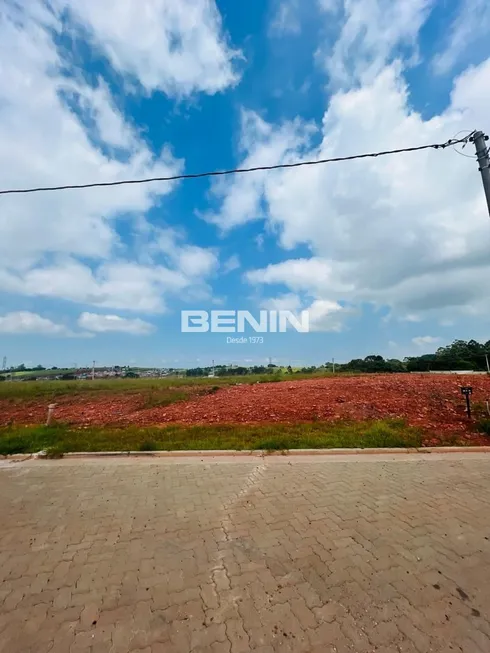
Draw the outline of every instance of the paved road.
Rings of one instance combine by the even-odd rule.
[[[490,649],[490,455],[465,454],[440,456],[400,456],[393,460],[370,456],[306,460],[285,458],[243,459],[234,462],[121,460],[31,461],[0,468],[0,651],[10,653],[56,653],[101,652],[180,653],[303,652],[488,653]]]

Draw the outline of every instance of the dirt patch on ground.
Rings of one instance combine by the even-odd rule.
[[[56,404],[54,416],[57,422],[79,425],[106,425],[115,424],[124,426],[134,423],[140,423],[134,416],[142,415],[149,411],[165,408],[157,404],[177,401],[183,397],[193,398],[209,393],[209,388],[204,388],[197,386],[182,386],[175,388],[165,388],[161,393],[155,392],[128,392],[66,395],[50,399],[46,398],[29,400],[19,399],[6,399],[0,400],[0,425],[15,424],[42,424],[46,421],[48,405],[52,403]]]
[[[428,375],[394,375],[339,377],[263,384],[227,386],[211,393],[201,387],[189,389],[193,398],[164,406],[148,406],[148,401],[138,393],[73,397],[67,396],[57,400],[56,421],[79,425],[130,425],[145,426],[175,423],[187,425],[202,424],[237,424],[290,423],[346,419],[357,420],[369,420],[391,418],[404,418],[410,425],[422,428],[428,435],[426,444],[436,444],[453,434],[477,443],[488,443],[487,439],[475,433],[465,413],[465,403],[460,391],[461,385],[471,385],[473,389],[472,404],[484,404],[490,397],[490,376]],[[45,421],[48,400],[16,403],[5,399],[0,405],[1,423],[32,424]]]
[[[482,376],[463,377],[454,375],[387,375],[379,376],[367,375],[354,377],[340,377],[248,386],[235,386],[224,389],[215,394],[182,404],[175,404],[163,410],[150,410],[131,416],[139,423],[157,423],[176,422],[185,424],[234,423],[254,424],[279,422],[286,423],[347,419],[356,420],[370,420],[392,418],[400,418],[434,436],[433,444],[437,444],[441,438],[453,434],[488,443],[487,439],[472,432],[472,425],[467,418],[464,398],[459,390],[463,384],[473,386],[472,404],[484,404],[490,397],[490,377]]]

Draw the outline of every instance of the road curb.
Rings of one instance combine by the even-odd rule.
[[[73,452],[64,454],[62,458],[74,459],[121,457],[126,458],[130,457],[139,458],[184,458],[252,457],[288,456],[292,457],[305,456],[330,457],[334,456],[363,455],[377,455],[428,454],[435,453],[439,454],[484,453],[490,453],[490,446],[470,446],[466,447],[437,447],[415,448],[368,448],[326,449],[297,449],[281,451],[277,450],[215,450],[151,451],[146,452],[136,451],[86,452]],[[26,460],[30,458],[43,459],[49,458],[43,452],[37,454],[5,456],[3,458],[14,461]]]
[[[238,458],[255,457],[269,457],[276,456],[299,457],[303,456],[313,457],[358,456],[417,454],[479,454],[483,453],[490,454],[490,446],[472,446],[462,447],[453,447],[399,448],[379,448],[315,449],[271,450],[217,450],[151,451],[147,452],[135,451],[78,452],[65,453],[60,458],[70,459],[111,458],[163,458],[167,459],[176,458],[209,458],[234,457]],[[26,454],[0,455],[0,460],[11,462],[24,462],[31,459],[47,460],[51,458],[43,452]]]

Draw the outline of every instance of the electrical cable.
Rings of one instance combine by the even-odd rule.
[[[281,169],[288,169],[330,163],[365,159],[397,154],[413,152],[431,149],[443,149],[467,141],[475,132],[459,140],[451,139],[444,143],[438,143],[414,147],[404,148],[370,153],[316,160],[304,161],[246,168],[238,168],[226,170],[205,172],[189,174],[182,174],[164,177],[155,177],[140,179],[132,179],[108,182],[97,182],[82,184],[74,184],[45,187],[40,187],[17,189],[8,189],[0,190],[0,195],[19,194],[68,190],[108,187],[156,182],[164,182],[239,174],[261,171],[267,171]]]
[[[457,149],[456,145],[460,144],[461,140],[453,144],[452,149],[461,156],[472,159],[476,161],[477,159],[476,154],[470,155],[466,154],[461,151]],[[467,132],[467,136],[465,137],[462,147],[463,150],[468,141],[475,132],[469,132],[469,130],[462,130],[455,134],[453,138],[457,139],[459,135],[463,133],[463,132]]]

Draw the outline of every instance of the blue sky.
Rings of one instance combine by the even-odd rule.
[[[397,157],[233,177],[36,195],[4,196],[0,202],[0,353],[12,364],[26,363],[50,365],[123,364],[183,367],[221,363],[319,364],[334,357],[339,361],[375,353],[394,358],[423,353],[458,338],[489,340],[490,225],[476,162],[451,150],[401,155]],[[463,130],[490,130],[488,107],[490,103],[490,7],[485,0],[273,0],[248,3],[202,0],[32,0],[24,4],[6,0],[0,10],[0,159],[3,188],[113,180],[296,161],[445,141]],[[180,310],[258,310],[266,308],[310,311],[311,333],[265,334],[264,344],[230,345],[223,334],[181,334]]]

